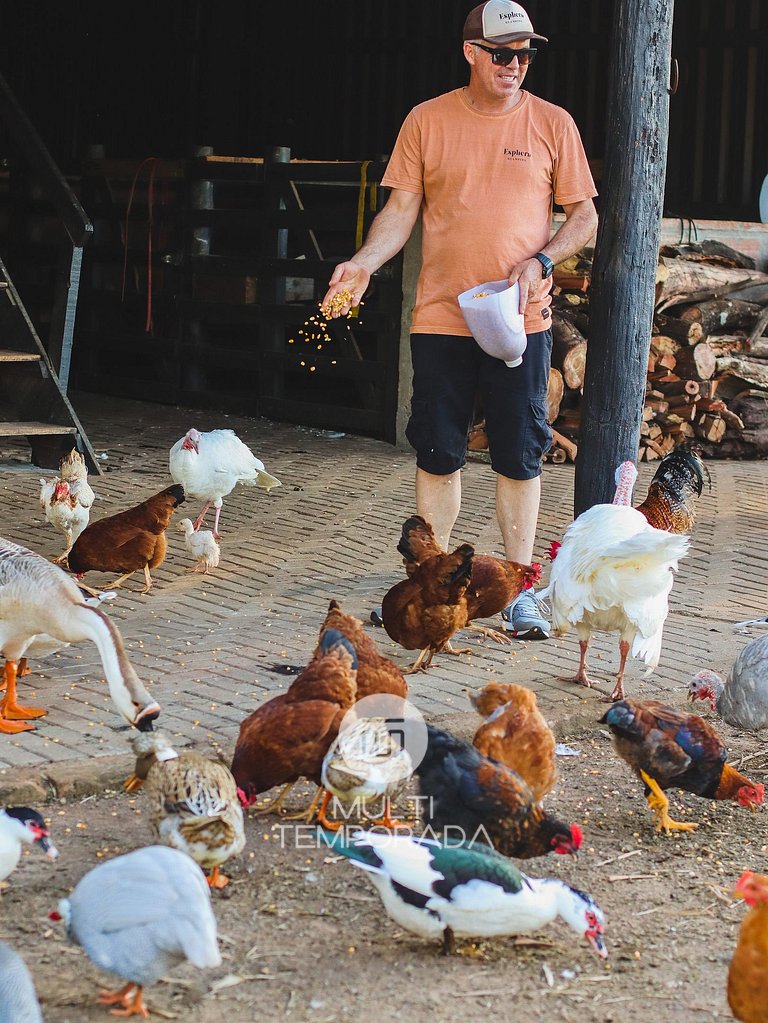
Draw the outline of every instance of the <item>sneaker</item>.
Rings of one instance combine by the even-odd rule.
[[[549,639],[550,623],[541,613],[549,613],[549,609],[546,604],[535,596],[533,588],[521,591],[516,599],[512,602],[501,612],[502,624],[502,629],[513,634],[518,639],[540,640]]]
[[[372,610],[370,614],[370,619],[373,624],[378,627],[383,627],[382,607],[377,607]]]

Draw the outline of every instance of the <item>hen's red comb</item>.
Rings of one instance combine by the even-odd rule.
[[[582,829],[579,825],[575,823],[571,825],[571,834],[573,843],[576,849],[579,849],[583,843],[583,833]]]
[[[554,561],[560,548],[562,545],[562,543],[558,541],[552,541],[548,549],[548,554],[550,561]]]
[[[63,918],[61,914],[55,910],[49,913],[48,916],[49,919],[57,922],[62,920]]]

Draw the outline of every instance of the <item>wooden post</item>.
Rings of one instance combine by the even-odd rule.
[[[611,50],[613,57],[608,88],[607,145],[597,239],[590,289],[590,330],[581,420],[581,433],[575,474],[574,515],[597,503],[613,500],[615,468],[624,460],[637,460],[654,304],[654,286],[658,255],[667,157],[673,0],[616,0]]]

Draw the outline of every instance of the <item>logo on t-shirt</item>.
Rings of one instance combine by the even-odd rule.
[[[509,160],[526,161],[531,159],[531,152],[520,150],[521,149],[506,147],[505,145],[504,150],[504,157]]]

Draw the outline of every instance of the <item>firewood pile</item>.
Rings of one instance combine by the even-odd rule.
[[[756,270],[752,258],[712,240],[695,244],[661,247],[658,267],[654,315],[638,459],[648,461],[658,460],[679,443],[693,440],[705,458],[768,458],[768,273]],[[589,285],[592,254],[586,250],[556,267],[552,311],[553,353],[548,392],[548,416],[555,437],[547,460],[555,462],[574,461],[576,456],[589,331]],[[482,451],[484,425],[479,421],[470,433],[468,448]]]

